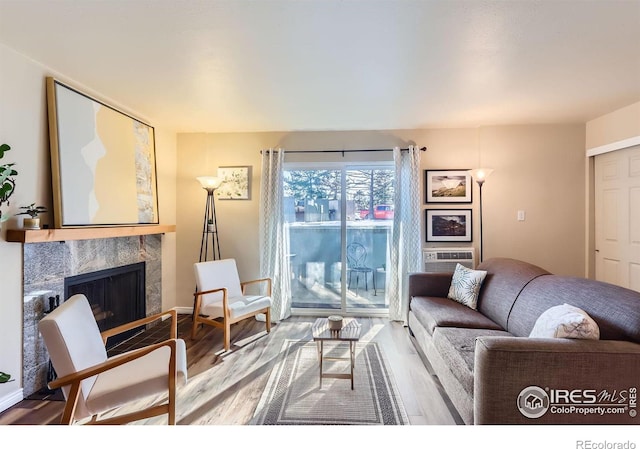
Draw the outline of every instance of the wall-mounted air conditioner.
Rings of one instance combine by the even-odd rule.
[[[475,269],[475,251],[474,247],[464,248],[427,248],[423,249],[423,263],[425,272],[454,272],[457,262],[470,269]]]

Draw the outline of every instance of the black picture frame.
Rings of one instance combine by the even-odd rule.
[[[472,209],[425,209],[425,215],[426,237],[427,242],[472,242]]]
[[[447,169],[445,170],[425,170],[425,203],[472,203],[472,178],[467,169]]]

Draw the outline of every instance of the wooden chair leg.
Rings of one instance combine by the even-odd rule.
[[[191,335],[191,339],[195,339],[198,330],[198,326],[199,324],[195,316],[194,314],[194,316],[192,326]]]
[[[271,329],[270,310],[270,308],[267,308],[266,313],[266,331],[269,333]]]
[[[73,422],[79,394],[80,390],[80,382],[74,382],[71,386],[66,402],[61,419],[61,424],[66,425],[71,425]]]
[[[168,425],[175,425],[175,421],[176,405],[175,401],[176,399],[176,394],[175,385],[171,385],[169,389],[168,408]]]
[[[225,321],[224,334],[224,347],[225,351],[229,351],[230,349],[230,325],[229,323]]]

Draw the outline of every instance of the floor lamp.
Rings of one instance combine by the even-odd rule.
[[[493,171],[493,169],[483,168],[476,169],[468,170],[469,175],[476,181],[479,187],[479,206],[480,226],[479,230],[480,238],[480,262],[484,261],[483,260],[483,234],[482,225],[483,221],[482,202],[482,188],[484,183],[486,179]]]
[[[203,225],[199,262],[210,260],[217,260],[221,259],[218,235],[214,196],[214,191],[222,184],[222,179],[210,176],[196,177],[207,192],[206,204]]]

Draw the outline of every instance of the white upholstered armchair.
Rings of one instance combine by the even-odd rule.
[[[197,288],[195,295],[192,334],[192,339],[196,337],[199,324],[207,324],[224,330],[224,351],[230,351],[230,325],[262,313],[266,315],[266,331],[270,332],[271,278],[263,278],[240,283],[235,258],[194,263]],[[246,294],[246,287],[252,284],[261,284],[264,289],[264,294],[252,295]]]
[[[150,316],[100,333],[99,329],[88,301],[84,295],[78,293],[67,300],[39,322],[39,327],[58,378],[48,384],[51,389],[62,387],[66,402],[61,422],[66,425],[89,418],[85,424],[121,424],[167,413],[169,424],[175,425],[176,385],[179,380],[186,384],[187,376],[186,348],[184,340],[177,338],[176,314],[174,310]],[[108,358],[105,346],[107,338],[122,332],[160,319],[168,315],[172,320],[169,338],[165,341]],[[102,419],[99,414],[153,395],[168,397],[159,404]]]

